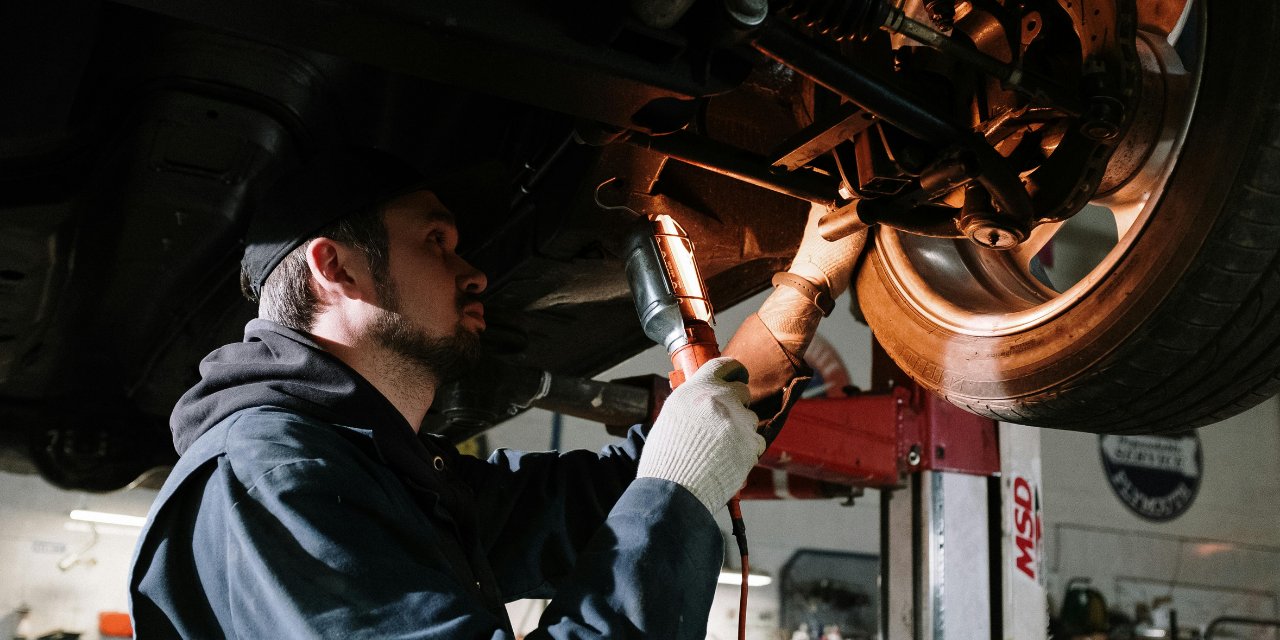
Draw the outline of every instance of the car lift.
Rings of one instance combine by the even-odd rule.
[[[880,638],[887,640],[1045,639],[1048,623],[1041,552],[1039,432],[1033,428],[1002,424],[964,412],[919,386],[899,370],[878,347],[873,350],[873,389],[844,397],[801,399],[792,409],[785,426],[749,478],[742,499],[813,498],[831,497],[833,487],[852,487],[855,495],[865,488],[881,490]]]

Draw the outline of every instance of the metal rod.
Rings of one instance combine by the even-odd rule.
[[[869,224],[860,217],[857,205],[862,201],[858,201],[834,211],[829,212],[820,218],[818,227],[820,235],[828,241],[834,242],[867,228]]]
[[[532,406],[608,425],[630,425],[644,422],[649,416],[650,391],[644,388],[567,376],[551,376],[546,395],[531,401]]]
[[[730,145],[684,131],[655,137],[634,131],[625,138],[627,143],[666,155],[674,159],[786,195],[830,207],[837,207],[843,202],[838,193],[838,184],[836,179],[806,170],[775,172],[770,169],[770,160]]]
[[[949,143],[961,140],[965,131],[947,119],[923,106],[921,100],[911,98],[896,86],[858,68],[851,63],[815,46],[798,33],[774,20],[766,20],[757,31],[752,45],[763,54],[785,65],[847,99],[892,125],[917,138],[929,141]]]
[[[1275,630],[1280,630],[1280,618],[1275,620],[1232,616],[1222,616],[1211,621],[1206,628],[1204,638],[1206,640],[1213,640],[1222,626],[1251,626],[1263,629],[1269,628]]]

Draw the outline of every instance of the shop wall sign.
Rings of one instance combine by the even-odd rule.
[[[1099,437],[1101,456],[1108,482],[1115,494],[1128,509],[1140,517],[1154,521],[1169,521],[1185,513],[1194,501],[1200,485],[1203,468],[1202,447],[1195,431],[1173,436],[1145,435],[1141,436],[1103,435]]]

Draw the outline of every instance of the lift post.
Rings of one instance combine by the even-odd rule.
[[[1045,639],[1048,624],[1041,554],[1039,432],[1032,428],[1003,424],[964,412],[917,385],[893,366],[877,345],[872,390],[845,398],[804,399],[794,405],[785,427],[761,460],[761,467],[750,478],[743,497],[828,497],[832,486],[881,490],[880,637],[889,640]]]

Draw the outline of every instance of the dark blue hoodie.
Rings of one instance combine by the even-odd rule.
[[[450,444],[434,436],[419,438],[392,405],[365,380],[303,334],[257,319],[248,324],[244,342],[218,349],[201,363],[202,381],[181,399],[170,422],[181,458],[155,501],[137,547],[130,582],[131,611],[137,637],[342,638],[515,638],[502,603],[521,598],[553,598],[532,638],[703,638],[722,552],[720,532],[709,512],[685,489],[663,480],[633,478],[644,435],[634,428],[625,442],[600,452],[521,454],[499,450],[487,462],[458,454]]]

